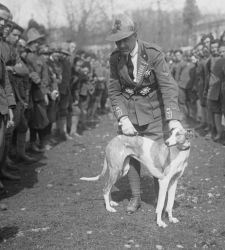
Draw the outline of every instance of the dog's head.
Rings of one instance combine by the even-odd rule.
[[[190,148],[190,143],[189,139],[193,137],[193,131],[189,129],[190,130],[186,130],[181,128],[176,128],[172,130],[171,133],[170,137],[165,141],[165,144],[169,147],[173,146],[177,146],[178,149],[182,150],[186,150]]]

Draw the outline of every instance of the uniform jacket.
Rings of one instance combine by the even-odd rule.
[[[205,87],[205,91],[207,94],[207,99],[212,100],[219,100],[219,99],[221,92],[221,81],[217,75],[215,71],[215,66],[216,62],[221,58],[217,57],[211,57],[207,64],[207,67],[209,71],[209,79]]]
[[[0,113],[3,115],[8,114],[8,108],[12,108],[15,107],[16,104],[13,92],[9,79],[5,66],[5,61],[3,55],[5,45],[2,41],[0,44]]]
[[[29,99],[30,84],[29,83],[29,71],[27,67],[23,61],[22,61],[18,52],[16,48],[12,46],[9,45],[10,50],[10,54],[9,57],[6,62],[7,67],[8,65],[13,70],[8,70],[9,79],[12,86],[12,87],[16,101],[16,102],[20,102],[21,104],[28,103]]]
[[[137,81],[140,89],[144,90],[147,87],[154,90],[145,95],[135,94],[129,95],[127,88],[136,88],[127,81],[126,76],[123,71],[122,56],[117,50],[112,53],[110,59],[110,80],[108,84],[108,92],[116,118],[119,119],[124,116],[128,116],[132,123],[140,126],[152,123],[156,119],[158,120],[164,118],[167,120],[176,119],[180,120],[180,114],[178,104],[178,87],[171,74],[168,66],[160,49],[156,45],[139,41],[138,42],[138,53],[137,76]]]
[[[182,61],[184,62],[179,63],[176,70],[176,76],[175,80],[177,81],[179,87],[185,89],[189,89],[191,88],[194,75],[194,71],[195,65],[193,63]]]
[[[47,89],[49,77],[48,74],[48,68],[45,60],[44,57],[33,53],[28,53],[26,59],[27,65],[29,69],[30,73],[33,72],[39,73],[38,74],[41,80],[40,84],[37,84],[33,83],[31,87],[31,92],[33,101],[43,101],[44,99],[44,95],[48,93],[48,89]]]
[[[70,94],[70,90],[71,74],[71,64],[69,58],[62,58],[61,62],[62,74],[62,80],[60,84],[59,85],[59,93],[64,95],[68,95]]]

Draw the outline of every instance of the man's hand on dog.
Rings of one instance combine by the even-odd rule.
[[[136,135],[137,133],[137,131],[132,124],[130,120],[127,116],[125,116],[121,118],[119,122],[119,126],[121,126],[122,133],[126,135]]]

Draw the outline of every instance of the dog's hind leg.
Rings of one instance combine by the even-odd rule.
[[[175,196],[177,185],[178,180],[175,180],[169,188],[168,191],[168,199],[166,209],[167,214],[168,212],[168,217],[170,222],[175,223],[179,222],[179,220],[177,218],[173,217],[172,213],[175,197]]]
[[[159,189],[158,200],[156,209],[157,219],[157,224],[160,228],[161,227],[165,228],[167,225],[166,223],[162,221],[162,211],[164,206],[167,190],[169,184],[169,180],[166,176],[164,179],[159,179]]]

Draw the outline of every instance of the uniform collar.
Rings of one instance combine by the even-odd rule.
[[[132,58],[133,57],[138,53],[138,43],[137,40],[134,48],[131,52],[130,54]]]

